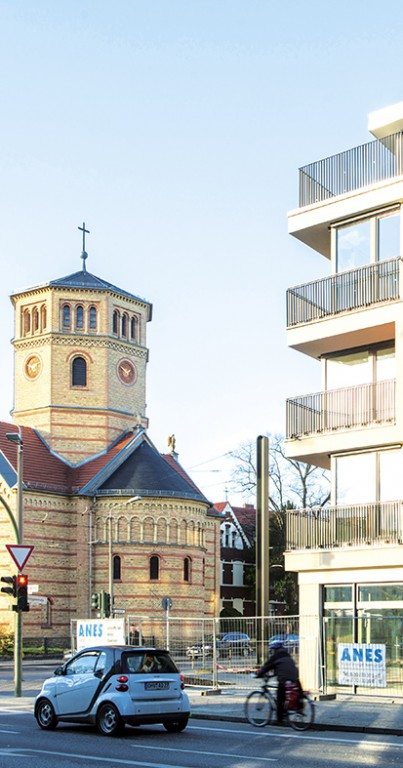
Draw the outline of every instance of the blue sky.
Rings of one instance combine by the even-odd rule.
[[[117,0],[113,2],[0,0],[0,147],[0,191],[1,325],[2,393],[0,418],[8,420],[13,400],[13,314],[8,297],[13,291],[80,270],[81,239],[77,227],[84,219],[92,233],[87,239],[88,270],[154,303],[154,320],[149,326],[148,411],[151,439],[164,452],[168,435],[175,433],[181,461],[211,500],[223,500],[231,464],[220,457],[260,433],[285,431],[285,398],[320,390],[319,366],[285,347],[285,289],[328,274],[327,261],[287,235],[287,211],[297,207],[298,167],[369,140],[367,113],[403,99],[402,71],[403,3],[391,0],[386,7],[372,0],[349,2],[226,0]]]

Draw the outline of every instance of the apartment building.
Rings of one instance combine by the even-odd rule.
[[[301,674],[307,686],[339,686],[336,656],[339,642],[386,644],[387,689],[403,695],[403,517],[403,279],[402,270],[403,236],[402,215],[403,193],[403,102],[369,114],[368,128],[373,140],[365,144],[308,165],[299,170],[299,207],[288,214],[289,233],[329,261],[329,276],[287,290],[287,342],[290,347],[318,361],[318,392],[296,394],[287,401],[286,450],[288,457],[325,467],[331,474],[331,502],[326,508],[287,511],[286,570],[298,572],[301,622]]]

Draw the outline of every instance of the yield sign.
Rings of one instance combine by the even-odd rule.
[[[19,545],[9,545],[5,544],[6,547],[17,566],[20,572],[28,560],[35,546]]]

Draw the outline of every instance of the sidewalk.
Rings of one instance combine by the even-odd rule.
[[[314,729],[319,730],[344,731],[363,733],[396,735],[403,736],[403,700],[383,697],[364,697],[344,696],[333,700],[323,700],[315,702],[315,720]],[[239,688],[231,691],[222,689],[220,694],[199,686],[187,686],[186,690],[190,699],[193,718],[240,722],[245,722],[244,703],[248,691]],[[14,697],[14,686],[11,679],[5,680],[0,678],[0,714],[6,710],[33,711],[34,699],[40,688],[45,675],[39,675],[37,679],[22,682],[22,697]]]
[[[403,700],[377,697],[373,699],[350,696],[344,696],[336,699],[315,701],[315,720],[314,729],[319,730],[346,731],[365,733],[399,735],[403,736]],[[224,720],[236,722],[245,722],[244,709],[244,704],[247,692],[239,689],[236,693],[223,691],[219,694],[206,694],[206,689],[187,688],[192,707],[192,717]]]

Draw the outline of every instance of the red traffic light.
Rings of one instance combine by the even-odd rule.
[[[27,587],[28,585],[28,576],[24,574],[18,574],[16,578],[17,586],[20,587]]]

